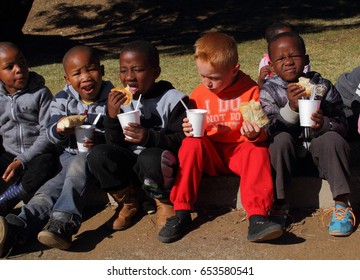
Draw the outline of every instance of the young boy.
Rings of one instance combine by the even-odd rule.
[[[223,33],[210,32],[199,39],[195,44],[195,61],[202,83],[193,91],[191,98],[198,108],[208,110],[207,119],[206,136],[199,138],[191,137],[192,127],[187,118],[184,119],[183,129],[187,137],[183,141],[179,153],[179,169],[170,198],[173,203],[176,214],[167,220],[166,224],[160,231],[158,235],[159,240],[166,243],[173,242],[181,238],[192,222],[190,213],[194,208],[197,197],[199,185],[203,172],[211,176],[234,173],[241,177],[241,200],[249,218],[250,222],[248,234],[248,240],[258,242],[277,238],[282,235],[282,228],[277,224],[271,222],[267,218],[273,199],[273,187],[268,149],[266,142],[267,136],[265,130],[255,124],[243,120],[240,111],[240,102],[247,102],[253,99],[259,102],[259,89],[256,83],[240,70],[238,59],[237,44],[233,38]]]
[[[0,205],[0,215],[5,215],[12,211],[15,205],[23,199],[28,198],[44,183],[54,175],[58,164],[58,156],[56,152],[55,146],[50,143],[46,136],[46,125],[49,119],[49,115],[48,110],[53,96],[50,91],[45,85],[45,81],[43,77],[34,72],[29,72],[26,60],[20,49],[12,43],[8,42],[0,42],[0,137],[2,141],[0,152],[0,171],[2,175],[0,186],[1,186]]]
[[[113,230],[126,230],[131,224],[132,220],[139,208],[139,185],[141,185],[147,196],[155,200],[157,209],[156,218],[156,225],[162,227],[165,223],[167,218],[173,215],[173,207],[168,199],[177,167],[177,153],[184,135],[182,131],[182,120],[185,115],[185,107],[181,104],[180,99],[187,103],[189,98],[183,93],[177,90],[167,81],[156,81],[160,74],[159,55],[158,51],[152,43],[144,41],[134,41],[125,45],[121,51],[119,58],[121,84],[128,86],[134,98],[130,105],[124,105],[126,98],[124,93],[116,91],[110,93],[108,101],[108,111],[104,122],[107,140],[108,144],[96,146],[87,157],[89,166],[101,184],[101,188],[112,195],[119,205],[113,218],[107,224]],[[122,129],[116,115],[120,113],[130,111],[138,107],[141,113],[140,124],[130,123]]]
[[[47,246],[62,249],[68,249],[71,245],[72,235],[76,234],[81,224],[82,212],[86,203],[86,193],[94,179],[87,167],[86,160],[87,152],[79,154],[73,128],[64,128],[58,125],[60,120],[67,116],[82,114],[87,115],[86,123],[92,123],[98,114],[104,115],[108,94],[113,87],[112,83],[102,80],[104,69],[100,62],[99,57],[93,49],[85,46],[75,46],[66,53],[63,59],[63,65],[65,73],[66,86],[53,99],[50,110],[51,118],[47,129],[48,139],[64,148],[60,158],[63,170],[41,187],[27,205],[23,206],[19,215],[9,214],[6,218],[0,217],[0,250],[0,256],[10,253],[12,248],[22,243],[33,234],[37,234],[47,221],[48,223],[38,235],[38,240]],[[100,138],[103,133],[102,126],[102,119],[96,123],[96,138]],[[84,144],[90,148],[95,145],[95,141],[88,141]]]
[[[278,34],[286,32],[290,32],[294,30],[293,29],[291,25],[285,22],[276,22],[267,27],[267,28],[265,32],[265,38],[267,43],[269,43],[272,38]],[[258,84],[261,89],[262,86],[267,78],[271,77],[274,73],[270,70],[269,61],[270,61],[269,54],[265,53],[259,64],[259,69]],[[310,71],[310,64],[307,64],[304,68],[304,73],[306,73]]]
[[[330,234],[336,236],[345,236],[351,234],[353,226],[352,213],[348,205],[350,171],[349,166],[349,146],[341,135],[346,135],[347,125],[343,110],[343,103],[341,97],[334,86],[327,80],[321,77],[319,73],[309,71],[305,76],[310,79],[310,83],[324,86],[324,91],[320,107],[311,117],[315,124],[305,129],[299,125],[299,109],[298,100],[305,97],[305,88],[296,84],[300,77],[304,76],[303,70],[308,61],[304,41],[297,33],[279,33],[270,42],[268,48],[271,61],[269,68],[277,74],[267,80],[261,90],[261,104],[270,121],[267,128],[270,135],[270,154],[276,189],[277,208],[282,208],[286,203],[286,189],[290,184],[296,161],[310,152],[321,177],[328,180],[335,203],[332,220],[328,229]],[[304,148],[308,146],[308,151]]]

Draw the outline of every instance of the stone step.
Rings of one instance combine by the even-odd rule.
[[[239,177],[233,176],[220,176],[216,177],[204,177],[201,182],[199,192],[198,199],[196,205],[197,208],[210,208],[214,209],[219,208],[234,208],[239,209],[243,208],[239,194],[239,185],[240,181]],[[333,201],[330,189],[327,181],[312,177],[294,177],[293,181],[288,193],[288,199],[292,209],[303,208],[314,208],[316,209],[321,208],[325,209],[333,206]]]

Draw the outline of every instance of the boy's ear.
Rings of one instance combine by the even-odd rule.
[[[240,64],[238,64],[240,63],[236,64],[234,68],[233,67],[232,72],[233,76],[236,76],[238,73],[240,69]]]
[[[305,55],[304,57],[305,65],[308,65],[310,63],[309,56],[310,55]]]
[[[270,71],[274,73],[275,73],[273,65],[271,61],[270,60],[268,64],[269,64]]]
[[[104,76],[105,74],[104,65],[100,65],[100,67],[101,75]]]
[[[70,85],[71,84],[67,75],[65,75],[64,78],[67,84]]]
[[[161,68],[159,65],[157,68],[156,66],[155,73],[155,80],[160,76],[161,72]]]

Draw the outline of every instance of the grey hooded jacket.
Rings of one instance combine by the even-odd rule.
[[[26,88],[11,95],[6,92],[4,85],[0,81],[0,134],[2,138],[2,145],[4,150],[16,156],[17,160],[21,161],[24,168],[30,160],[43,153],[55,148],[49,141],[46,135],[46,128],[49,118],[49,107],[53,97],[50,91],[45,85],[45,81],[43,77],[34,72],[30,72],[28,84]]]

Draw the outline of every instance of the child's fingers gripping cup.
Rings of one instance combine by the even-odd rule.
[[[118,114],[117,116],[122,128],[124,129],[130,123],[135,123],[140,124],[140,111],[138,110],[133,110],[135,111],[131,111],[123,113]],[[131,139],[131,137],[126,135],[125,136],[125,137]]]
[[[309,127],[315,124],[315,123],[311,118],[312,114],[316,112],[319,109],[321,101],[320,100],[316,100],[300,99],[299,101],[298,99],[299,105],[299,111],[300,125],[304,127]]]
[[[204,136],[206,124],[207,110],[201,109],[190,109],[186,111],[187,115],[188,120],[189,118],[189,123],[191,123],[193,131],[191,132],[193,135],[193,137],[200,137]]]
[[[88,147],[84,147],[84,140],[88,139],[89,140],[93,140],[94,138],[95,126],[91,125],[80,125],[82,126],[77,126],[75,129],[75,134],[77,142],[77,145],[79,152],[88,152],[89,150],[89,148]]]

